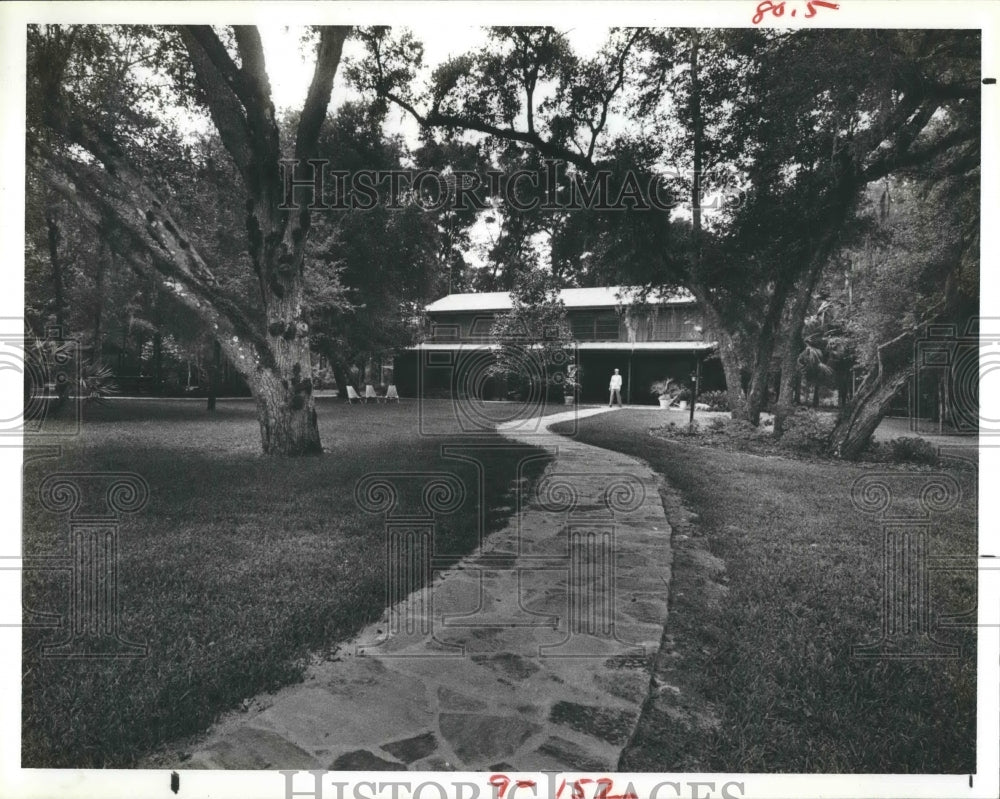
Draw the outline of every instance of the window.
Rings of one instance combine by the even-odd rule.
[[[667,341],[676,340],[701,340],[701,333],[696,329],[700,324],[700,320],[693,308],[661,308],[656,316],[652,326],[653,340]]]
[[[593,340],[595,319],[594,315],[590,313],[570,313],[569,318],[573,338],[580,341],[589,340]]]
[[[458,324],[447,324],[433,323],[431,329],[431,341],[458,341],[460,330]]]
[[[485,340],[490,338],[493,324],[494,324],[494,317],[490,316],[478,316],[472,319],[470,327],[470,337],[479,340]]]
[[[620,328],[618,315],[614,312],[605,312],[574,312],[569,314],[570,327],[574,339],[580,341],[617,341],[620,337],[619,328]]]
[[[609,341],[619,340],[619,320],[618,315],[614,312],[602,312],[597,315],[595,321],[595,339]]]

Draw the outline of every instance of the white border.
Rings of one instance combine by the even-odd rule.
[[[6,3],[0,6],[0,86],[3,108],[0,189],[0,246],[6,258],[0,302],[0,319],[23,317],[23,240],[25,24],[38,22],[111,23],[241,22],[268,25],[331,23],[418,25],[435,18],[452,29],[474,24],[641,25],[749,27],[756,1],[583,3],[575,2],[417,2],[397,3],[207,2]],[[984,448],[980,462],[980,554],[998,556],[997,560],[980,560],[977,773],[971,789],[968,776],[816,775],[619,775],[616,790],[631,776],[640,793],[665,779],[715,781],[717,793],[730,780],[744,783],[743,796],[775,799],[807,796],[936,798],[952,796],[993,798],[1000,795],[998,669],[1000,658],[1000,553],[995,526],[1000,495],[990,489],[1000,476],[1000,448]],[[171,797],[168,771],[110,771],[20,770],[20,630],[0,629],[3,689],[0,693],[0,795],[30,797]],[[821,9],[810,27],[945,28],[982,28],[983,75],[1000,78],[1000,5],[989,2],[848,2],[841,0],[838,12]],[[999,85],[984,88],[982,182],[981,313],[1000,316],[1000,276],[991,266],[996,263],[1000,195],[997,160]],[[179,797],[230,796],[284,799],[286,779],[277,772],[183,772]],[[8,520],[1,556],[15,556],[19,553],[20,507],[20,458],[17,449],[0,447],[2,497]],[[480,784],[483,797],[492,796],[484,774],[406,774],[415,782],[436,778]],[[20,608],[20,587],[4,577],[0,597],[5,609]],[[983,394],[983,418],[1000,419],[1000,393]],[[338,796],[331,784],[351,775],[330,773],[323,779],[325,797]],[[807,26],[786,14],[779,22],[785,27]],[[676,795],[663,788],[661,798]]]

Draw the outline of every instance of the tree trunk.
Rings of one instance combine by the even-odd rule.
[[[50,260],[52,271],[53,293],[53,314],[56,326],[60,329],[59,335],[65,337],[67,332],[64,326],[64,313],[65,309],[64,294],[64,285],[65,281],[63,265],[58,252],[61,239],[61,233],[55,209],[48,205],[46,209],[46,219]]]
[[[690,66],[691,84],[690,109],[692,124],[692,158],[693,172],[691,189],[692,227],[691,273],[693,277],[691,290],[702,311],[707,328],[718,341],[718,351],[725,378],[728,399],[733,419],[742,418],[746,415],[746,398],[742,385],[740,362],[735,344],[719,312],[711,302],[707,288],[697,281],[701,265],[702,203],[701,190],[704,150],[699,65],[700,40],[697,31],[691,31]]]
[[[153,342],[153,376],[154,388],[157,395],[162,395],[163,384],[162,373],[162,336],[159,330],[154,333]]]
[[[775,409],[774,434],[778,438],[783,432],[784,422],[790,414],[794,412],[794,406],[800,401],[801,377],[798,366],[798,357],[803,348],[803,329],[816,285],[823,272],[831,239],[828,235],[814,253],[812,262],[808,272],[799,283],[790,312],[789,327],[781,351],[779,400]]]
[[[736,351],[736,346],[728,332],[720,330],[717,334],[718,340],[718,354],[721,362],[726,383],[727,396],[732,418],[750,421],[750,411],[748,407],[747,398],[742,385],[742,376],[740,359]]]
[[[137,366],[137,387],[142,388],[142,381],[144,365],[143,356],[145,341],[144,331],[141,327],[134,335],[136,348]]]
[[[831,435],[829,447],[832,452],[839,457],[850,460],[856,459],[866,448],[872,436],[887,412],[893,400],[909,381],[913,370],[904,368],[887,379],[881,379],[861,388],[856,395],[849,415],[838,424]]]
[[[239,66],[210,26],[192,26],[179,29],[202,96],[221,139],[239,171],[245,191],[244,220],[251,262],[261,288],[265,330],[233,301],[167,209],[115,143],[115,135],[54,86],[50,87],[61,101],[48,104],[44,121],[67,142],[88,152],[90,159],[75,158],[68,149],[39,142],[45,174],[56,191],[72,202],[96,225],[111,219],[126,235],[121,243],[111,242],[137,271],[154,279],[199,318],[220,342],[230,362],[246,379],[257,402],[263,450],[266,455],[319,454],[321,449],[312,389],[309,333],[303,301],[303,263],[310,224],[309,204],[286,203],[283,164],[289,153],[282,149],[260,33],[253,27],[235,26],[231,31],[239,57]],[[312,180],[312,164],[348,28],[320,27],[313,78],[295,130],[293,175],[300,185]]]
[[[348,376],[343,366],[339,362],[331,360],[331,365],[338,392],[338,397],[343,400],[347,399]]]
[[[300,379],[297,387],[289,384],[275,369],[265,369],[251,378],[251,388],[257,405],[263,451],[265,455],[279,454],[286,456],[317,455],[322,453],[317,418],[311,394],[311,385],[308,391],[304,390]]]
[[[726,329],[721,315],[711,302],[707,289],[693,281],[690,288],[702,312],[707,335],[717,340],[717,351],[723,370],[731,415],[733,419],[747,419],[747,409],[746,396],[743,390],[740,359],[732,336]]]
[[[848,410],[832,431],[828,447],[835,456],[850,460],[856,459],[864,450],[877,427],[888,411],[894,398],[910,381],[914,373],[913,350],[914,332],[906,332],[879,347],[877,366],[868,376],[856,392]]]
[[[213,340],[213,360],[209,378],[207,406],[207,410],[211,412],[216,409],[216,402],[221,380],[222,353],[221,346],[218,340]]]
[[[845,368],[844,361],[838,361],[838,365],[836,369],[837,393],[838,409],[842,414],[846,407],[849,398],[851,375],[850,370]]]
[[[95,283],[96,293],[96,302],[93,320],[93,336],[91,360],[98,367],[103,361],[103,310],[105,257],[98,257],[96,265]],[[105,249],[111,258],[110,246]]]
[[[711,302],[708,290],[697,281],[701,265],[702,204],[701,189],[704,149],[700,86],[699,63],[700,40],[697,31],[692,31],[690,52],[692,143],[693,176],[691,189],[692,223],[691,273],[694,277],[690,288],[704,315],[706,326],[718,341],[718,351],[726,382],[728,399],[733,419],[746,418],[747,410],[746,396],[743,390],[740,363],[736,345],[719,312]]]

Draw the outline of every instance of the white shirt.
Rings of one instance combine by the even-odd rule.
[[[611,378],[610,385],[610,390],[620,390],[622,386],[622,376],[619,374],[613,374]]]

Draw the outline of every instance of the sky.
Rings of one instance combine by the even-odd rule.
[[[301,109],[312,75],[314,61],[312,51],[304,52],[299,43],[302,29],[297,27],[263,26],[260,29],[275,107],[280,111]],[[424,65],[422,79],[426,80],[434,68],[451,58],[478,49],[486,42],[487,32],[482,26],[435,24],[408,27],[424,47]],[[596,52],[607,37],[608,26],[591,24],[564,29],[576,53],[584,54]],[[386,125],[387,132],[403,134],[407,142],[412,145],[417,142],[417,124],[405,113],[398,109],[391,109]],[[340,70],[336,78],[331,105],[334,109],[352,96],[344,76],[344,71]],[[361,58],[363,51],[361,42],[351,39],[345,45],[344,58]]]
[[[260,30],[274,103],[279,113],[301,109],[312,77],[314,58],[313,52],[300,44],[302,28],[287,26],[261,26]],[[453,57],[478,49],[486,43],[487,31],[481,26],[436,24],[409,27],[414,37],[424,45],[424,65],[420,81],[427,80],[434,68]],[[591,24],[564,29],[574,50],[581,55],[595,53],[607,38],[608,26]],[[476,266],[483,266],[482,249],[488,247],[499,232],[500,222],[487,222],[485,213],[470,231],[473,248],[466,253],[467,261]],[[401,134],[410,147],[417,146],[419,131],[417,123],[402,109],[391,107],[384,128],[387,134]],[[331,100],[332,111],[356,94],[349,88],[342,68],[337,75]],[[549,263],[548,235],[540,232],[532,242],[543,266]],[[344,49],[344,58],[361,58],[364,49],[358,40],[348,40]]]

